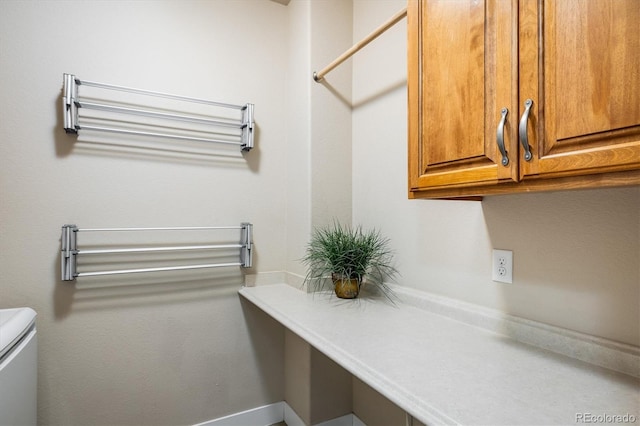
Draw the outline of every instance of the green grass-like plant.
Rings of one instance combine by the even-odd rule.
[[[361,226],[353,228],[334,221],[333,225],[314,230],[302,261],[308,268],[305,282],[313,292],[324,289],[331,281],[342,278],[347,279],[356,279],[361,283],[370,284],[374,286],[386,296],[390,296],[390,290],[386,282],[392,281],[398,272],[393,265],[393,253],[389,247],[389,240],[381,235],[378,230],[363,230]]]

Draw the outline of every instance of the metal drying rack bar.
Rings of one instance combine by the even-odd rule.
[[[64,129],[69,134],[79,134],[79,130],[86,130],[151,137],[167,138],[171,139],[239,145],[243,151],[250,151],[254,146],[254,105],[250,103],[243,105],[236,105],[165,93],[103,83],[81,80],[71,74],[64,73],[63,78],[63,95]],[[136,94],[201,104],[224,108],[236,109],[242,111],[242,118],[238,121],[228,121],[212,120],[185,114],[173,114],[137,108],[131,108],[86,101],[80,99],[78,89],[81,85]],[[239,141],[147,131],[105,126],[98,126],[80,123],[78,110],[82,108],[98,110],[128,115],[142,116],[156,119],[160,119],[194,123],[216,127],[237,128],[241,132]]]
[[[199,227],[161,227],[139,228],[79,228],[75,225],[66,225],[62,226],[61,247],[61,276],[63,281],[72,281],[79,277],[150,272],[198,269],[237,266],[248,268],[252,266],[252,223],[243,223],[239,226]],[[77,236],[78,232],[107,232],[138,231],[183,231],[206,230],[223,230],[226,229],[241,229],[240,243],[236,244],[203,245],[156,247],[147,247],[104,249],[84,250],[78,249]],[[174,266],[147,268],[87,272],[77,272],[77,256],[82,255],[135,253],[164,252],[198,250],[231,249],[236,248],[240,249],[239,262]]]

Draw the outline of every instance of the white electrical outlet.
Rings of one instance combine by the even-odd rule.
[[[513,283],[513,252],[509,250],[501,250],[493,249],[492,276],[492,280],[498,282],[509,283]]]

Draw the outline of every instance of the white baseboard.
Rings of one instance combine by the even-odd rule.
[[[366,426],[366,424],[356,416],[355,415],[351,415],[353,416],[353,426]]]
[[[355,422],[356,417],[352,414],[348,414],[343,416],[320,423],[314,426],[354,426],[358,424],[365,425],[358,419],[359,424]]]
[[[195,426],[267,426],[284,421],[289,426],[306,426],[302,420],[288,404],[284,400],[276,403],[263,406],[233,414],[194,425]],[[320,423],[313,426],[367,426],[358,418],[352,414],[343,416]]]
[[[194,426],[267,426],[284,421],[285,401],[275,403],[240,412],[216,419],[201,423]]]
[[[306,426],[302,420],[288,404],[284,401],[284,422],[289,426]]]

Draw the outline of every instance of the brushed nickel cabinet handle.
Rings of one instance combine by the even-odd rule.
[[[504,130],[506,119],[508,114],[508,110],[506,107],[501,109],[501,118],[497,130],[497,144],[502,157],[501,164],[506,167],[509,163],[508,154],[505,147],[504,140]]]
[[[524,157],[525,161],[529,161],[532,159],[532,155],[530,146],[528,142],[527,125],[530,112],[533,102],[531,99],[527,99],[524,104],[525,105],[525,109],[519,123],[519,136],[520,140],[525,152]]]

